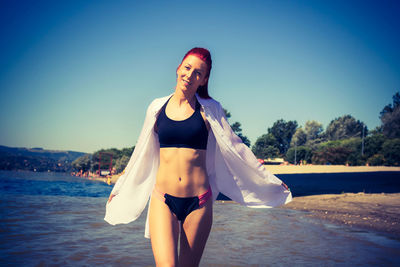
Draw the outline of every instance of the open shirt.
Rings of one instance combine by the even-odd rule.
[[[220,192],[236,202],[249,207],[258,208],[269,208],[284,205],[292,200],[291,192],[283,185],[281,180],[265,169],[252,152],[232,130],[227,120],[222,107],[219,102],[213,99],[203,99],[196,93],[196,97],[200,104],[210,125],[206,155],[206,167],[210,185],[213,193],[213,202]],[[153,100],[147,110],[144,124],[133,152],[124,172],[117,181],[111,193],[115,196],[106,205],[105,220],[112,225],[132,222],[139,217],[149,201],[155,183],[160,159],[160,147],[157,134],[154,130],[154,126],[161,109],[171,95]],[[147,213],[145,237],[150,237]]]

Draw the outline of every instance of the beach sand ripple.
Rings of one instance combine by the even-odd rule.
[[[400,193],[388,194],[366,194],[362,193],[355,193],[333,194],[298,197],[292,198],[294,200],[281,208],[305,211],[309,211],[308,216],[315,217],[335,223],[354,227],[367,229],[388,234],[400,240]]]

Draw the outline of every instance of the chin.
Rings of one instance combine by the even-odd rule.
[[[180,90],[185,92],[188,91],[188,90],[189,89],[184,86],[180,86],[180,88],[179,86]]]
[[[183,85],[179,85],[178,87],[180,91],[182,91],[184,93],[190,93],[194,91],[195,94],[197,90],[195,90],[191,87],[187,87]]]
[[[184,92],[189,92],[193,90],[189,87],[181,86],[180,89]]]

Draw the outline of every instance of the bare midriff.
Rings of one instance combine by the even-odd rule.
[[[165,193],[167,193],[177,197],[190,197],[199,195],[205,193],[209,187],[209,183],[206,168],[206,150],[200,149],[168,147],[166,148],[160,148],[160,163],[156,178],[156,185],[157,189]]]

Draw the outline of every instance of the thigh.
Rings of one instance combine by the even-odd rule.
[[[177,265],[178,256],[177,255],[177,247],[179,232],[179,225],[177,220],[174,214],[170,210],[168,206],[162,201],[156,197],[152,196],[150,203],[149,220],[150,235],[152,248],[155,260],[157,266],[162,265]]]
[[[211,197],[207,202],[202,208],[192,211],[186,218],[184,222],[181,230],[180,245],[179,262],[181,266],[198,266],[206,244],[211,228],[212,224],[213,214],[213,202]]]

